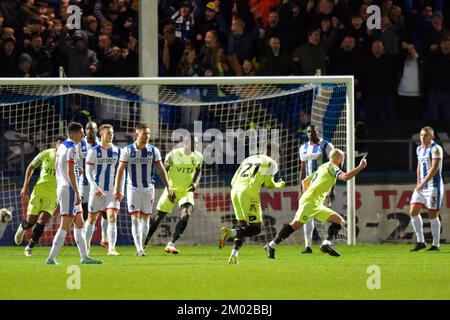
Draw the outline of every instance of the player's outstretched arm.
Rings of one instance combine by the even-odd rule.
[[[75,205],[77,205],[81,204],[81,198],[78,189],[76,177],[75,172],[75,161],[68,161],[67,166],[67,172],[70,182],[75,194]]]
[[[264,185],[266,188],[271,189],[280,189],[284,187],[286,182],[280,179],[279,181],[275,182],[274,180],[274,176],[267,175],[265,180]]]
[[[160,160],[157,163],[156,161],[156,166],[157,172],[159,176],[162,180],[167,190],[169,199],[172,201],[174,200],[174,196],[173,191],[168,178],[167,172],[164,167]]]
[[[35,168],[31,163],[27,168],[26,170],[24,184],[23,182],[23,187],[21,191],[20,196],[24,199],[28,199],[29,197],[29,183],[34,172]]]
[[[358,166],[354,169],[349,172],[346,173],[342,172],[338,177],[338,179],[343,181],[347,181],[354,177],[355,176],[367,166],[366,155],[361,159],[361,160]]]
[[[201,177],[201,168],[197,168],[190,187],[189,191],[194,192],[199,186],[200,181]]]
[[[309,176],[305,178],[301,181],[301,184],[303,192],[306,192],[310,185],[311,181],[311,176]]]

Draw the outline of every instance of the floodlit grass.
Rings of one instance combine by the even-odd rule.
[[[63,265],[45,265],[44,261],[49,253],[50,247],[37,247],[30,258],[23,256],[23,247],[0,247],[0,299],[168,299],[173,300],[210,299],[214,300],[227,299],[239,300],[244,299],[388,299],[450,299],[450,245],[443,245],[440,252],[408,252],[412,245],[383,244],[377,245],[337,246],[343,256],[337,258],[321,253],[317,245],[313,247],[314,253],[309,255],[301,255],[299,246],[279,245],[276,260],[268,259],[262,246],[246,245],[240,250],[240,265],[229,265],[227,261],[232,246],[220,250],[215,246],[178,246],[181,255],[167,255],[159,245],[147,249],[147,257],[136,257],[134,247],[118,247],[123,256],[108,258],[104,249],[97,246],[91,248],[91,257],[103,259],[104,265],[80,265],[77,247],[64,247],[57,260]],[[381,288],[372,290],[367,289],[367,280],[372,275],[367,272],[370,265],[377,265],[381,272]],[[79,265],[81,290],[69,290],[66,282],[73,283],[73,274],[68,272],[68,266]]]

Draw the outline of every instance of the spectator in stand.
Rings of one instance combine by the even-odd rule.
[[[32,64],[32,60],[31,56],[25,53],[22,53],[19,58],[18,68],[15,76],[18,77],[28,78],[29,77],[35,77],[35,74],[33,74],[31,68]]]
[[[403,65],[400,66],[401,78],[398,90],[398,115],[400,120],[409,120],[420,119],[422,111],[422,96],[421,92],[423,71],[423,64],[413,44],[402,42],[402,53],[401,60]]]
[[[187,47],[184,51],[181,59],[180,62],[177,67],[176,75],[182,77],[197,77],[201,75],[200,67],[196,63],[196,52],[194,48],[192,47]]]
[[[2,43],[2,47],[0,51],[0,77],[14,77],[17,72],[17,62],[18,64],[17,54],[15,49],[16,41],[13,37],[5,39],[0,43]]]
[[[59,46],[67,60],[67,75],[70,77],[92,77],[98,72],[99,64],[96,53],[88,48],[88,41],[87,34],[81,30],[76,30],[73,35],[71,43],[65,39],[64,34],[60,37]]]
[[[210,30],[214,30],[219,33],[219,25],[217,21],[217,12],[219,11],[219,7],[213,2],[208,2],[204,12],[204,16],[199,17],[198,21],[195,25],[195,31],[194,29],[195,37],[195,46],[198,50],[200,48],[204,40],[206,33]],[[218,38],[221,38],[220,34]]]
[[[262,27],[262,20],[259,16],[258,11],[255,11],[255,18],[258,22],[256,27],[246,32],[246,26],[244,21],[239,18],[232,18],[231,27],[228,26],[224,20],[220,12],[218,13],[217,20],[222,30],[228,38],[228,55],[231,62],[232,60],[235,73],[243,74],[241,69],[240,71],[240,66],[245,58],[251,57],[253,52],[253,46],[254,42],[258,37],[259,31]],[[239,64],[239,67],[235,66]]]
[[[424,55],[430,54],[430,51],[435,51],[439,50],[439,46],[444,35],[449,34],[449,31],[444,28],[443,19],[443,15],[439,12],[434,12],[432,19],[432,26],[424,33],[423,46]]]
[[[263,26],[266,27],[268,22],[268,17],[273,7],[274,8],[275,8],[281,4],[281,0],[249,0],[248,3],[250,10],[254,15],[257,14],[263,21]]]
[[[3,25],[5,27],[9,27],[15,30],[20,30],[21,28],[21,23],[22,19],[20,16],[20,9],[19,4],[17,0],[3,0],[1,1],[0,2],[0,11],[2,15],[4,20]]]
[[[85,30],[87,34],[89,43],[89,47],[95,49],[97,51],[98,47],[96,42],[99,34],[98,22],[95,16],[91,15],[88,16],[83,18],[84,27],[83,30]]]
[[[351,19],[351,26],[340,31],[340,39],[348,35],[352,36],[356,41],[357,49],[363,53],[370,53],[369,36],[366,29],[366,25],[364,22],[363,17],[359,14],[354,14]]]
[[[360,81],[362,92],[357,92],[357,98],[365,97],[367,112],[367,116],[370,121],[376,121],[380,119],[387,119],[391,121],[396,119],[396,107],[395,102],[396,90],[398,87],[398,72],[399,62],[396,56],[384,53],[384,46],[381,41],[377,40],[372,45],[372,55],[365,60],[362,64]]]
[[[99,72],[99,76],[102,76],[104,72],[108,72],[106,60],[108,60],[110,57],[112,49],[112,42],[110,36],[105,34],[100,34],[98,38],[97,51],[97,57],[99,61],[101,67]]]
[[[164,26],[164,31],[163,29],[164,36],[162,40],[163,44],[160,48],[162,48],[162,59],[164,67],[164,76],[176,76],[176,68],[180,60],[185,47],[183,42],[178,38],[176,36],[176,29],[174,25],[170,24]]]
[[[282,46],[284,47],[285,46],[287,42],[285,39],[286,34],[285,31],[280,24],[280,19],[279,14],[275,11],[273,11],[269,13],[267,21],[267,25],[264,30],[265,38],[267,41],[273,37],[277,37],[280,41]]]
[[[393,26],[388,16],[384,14],[381,18],[381,30],[374,30],[372,33],[375,39],[382,41],[385,49],[385,53],[390,54],[395,54],[395,55],[399,54],[399,47],[400,43],[399,36],[399,31],[397,26]]]
[[[442,122],[447,124],[450,120],[450,36],[447,35],[442,38],[439,50],[430,54],[427,59],[425,68],[426,72],[425,84],[428,90],[428,106],[430,110],[432,122]]]
[[[225,54],[224,50],[218,40],[218,36],[217,31],[211,30],[206,33],[205,39],[205,43],[200,52],[200,57],[199,61],[201,61],[202,75],[207,76],[227,76],[232,75],[227,56]]]
[[[194,18],[193,7],[191,1],[183,1],[180,6],[179,10],[175,11],[174,9],[167,5],[171,1],[163,1],[162,5],[164,12],[169,13],[170,18],[169,23],[174,25],[176,30],[175,35],[179,39],[184,43],[190,43],[193,39],[193,31],[195,22]]]
[[[261,60],[261,69],[260,74],[266,76],[276,76],[291,75],[291,69],[290,60],[288,55],[282,52],[281,47],[281,43],[280,39],[276,37],[269,38],[269,49],[267,53]]]
[[[294,49],[302,45],[306,40],[306,15],[301,6],[298,2],[291,2],[287,0],[284,0],[283,3],[278,10],[280,17],[280,23],[282,26],[286,42],[284,45],[285,51],[290,56],[294,50]]]
[[[108,77],[122,77],[126,76],[126,62],[124,52],[117,46],[112,47],[110,52],[105,58],[104,63],[101,70],[101,76]]]
[[[295,50],[292,55],[292,60],[294,64],[295,68],[295,74],[300,75],[315,75],[319,70],[322,76],[327,74],[327,52],[329,47],[329,43],[321,41],[321,36],[320,31],[315,29],[310,29],[307,34],[308,38],[308,43],[303,45]]]
[[[38,33],[32,34],[31,42],[30,46],[26,52],[31,56],[32,60],[31,73],[39,77],[49,77],[52,71],[51,60],[51,56],[49,52],[43,47],[43,43],[42,36]]]
[[[348,35],[343,40],[339,49],[335,50],[332,56],[331,61],[330,75],[353,75],[355,78],[355,84],[357,87],[358,83],[359,73],[362,57],[360,53],[356,48],[356,41],[352,36]]]
[[[255,67],[252,61],[248,59],[246,59],[243,61],[242,68],[243,72],[243,76],[256,76],[256,72]]]
[[[124,53],[125,57],[127,74],[127,77],[138,77],[140,69],[139,68],[139,55],[138,50],[139,46],[138,45],[139,41],[138,40],[138,36],[136,32],[131,32],[128,38],[127,48]]]

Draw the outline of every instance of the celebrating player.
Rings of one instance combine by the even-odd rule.
[[[110,124],[105,124],[100,127],[100,133],[101,139],[100,144],[89,150],[86,159],[86,170],[85,174],[90,185],[89,204],[88,202],[89,214],[88,219],[85,224],[87,247],[88,245],[88,252],[95,227],[95,223],[99,213],[106,212],[108,220],[107,229],[108,241],[108,255],[113,256],[121,255],[115,249],[117,237],[117,214],[120,209],[120,203],[113,197],[114,180],[121,153],[121,149],[113,144],[114,130]]]
[[[228,238],[234,237],[234,247],[232,250],[231,255],[228,261],[231,264],[238,264],[238,253],[243,244],[245,237],[251,237],[261,233],[262,218],[262,214],[259,191],[263,185],[267,188],[274,188],[278,189],[284,187],[285,182],[281,180],[277,182],[274,181],[274,175],[278,172],[278,168],[277,164],[270,156],[261,154],[248,157],[242,162],[232,179],[232,183],[231,198],[236,218],[239,223],[239,227],[231,229],[226,227],[222,227],[219,242],[219,248],[223,248]],[[270,154],[270,145],[268,145],[268,154]]]
[[[175,197],[174,201],[171,201],[166,190],[162,194],[157,204],[158,216],[151,220],[150,227],[145,243],[146,247],[160,223],[167,213],[172,212],[175,202],[177,202],[181,212],[181,218],[177,224],[173,235],[164,250],[168,253],[178,254],[180,252],[175,248],[175,243],[183,233],[188,223],[189,218],[193,210],[194,202],[194,191],[198,188],[201,175],[201,168],[203,161],[203,155],[195,150],[198,140],[194,136],[184,139],[184,147],[175,149],[168,153],[165,160],[165,167],[168,173],[169,180],[174,192]]]
[[[150,135],[150,130],[147,123],[139,123],[136,128],[136,142],[123,149],[120,159],[120,162],[115,179],[114,194],[116,200],[122,201],[124,197],[123,187],[121,187],[121,181],[125,168],[127,168],[127,200],[128,212],[131,216],[132,222],[132,232],[133,238],[137,251],[137,256],[145,256],[145,252],[143,248],[143,242],[147,235],[149,230],[149,218],[152,211],[154,200],[154,186],[153,171],[154,166],[167,189],[168,198],[173,200],[173,192],[167,177],[167,173],[161,162],[161,157],[159,149],[149,143]]]
[[[440,231],[441,225],[438,215],[444,193],[444,189],[442,177],[442,168],[443,148],[434,141],[434,130],[428,126],[421,129],[420,134],[421,145],[417,149],[418,166],[417,167],[417,178],[416,187],[412,196],[410,206],[410,212],[413,228],[416,234],[417,242],[415,247],[410,251],[418,251],[426,247],[423,231],[423,225],[420,211],[424,208],[428,209],[428,216],[430,221],[433,239],[432,245],[427,251],[440,251]]]
[[[299,207],[294,219],[290,224],[285,224],[277,235],[276,238],[264,247],[267,253],[269,258],[275,258],[275,250],[277,245],[283,240],[289,237],[295,231],[310,221],[315,218],[321,222],[328,221],[332,223],[328,231],[330,237],[335,237],[340,230],[341,226],[345,225],[345,221],[340,215],[329,208],[323,205],[324,200],[336,182],[336,179],[347,181],[356,175],[367,166],[366,156],[363,157],[358,167],[345,174],[340,168],[343,166],[345,157],[344,152],[339,149],[333,149],[330,153],[330,161],[320,166],[313,174],[302,181],[304,192],[299,202]],[[322,252],[327,253],[333,256],[340,256],[340,253],[336,251],[329,240],[324,240],[320,248]]]
[[[37,155],[26,169],[25,179],[21,194],[22,199],[28,202],[27,215],[26,219],[23,219],[15,235],[15,242],[17,246],[23,242],[23,238],[26,231],[35,225],[33,232],[28,244],[25,248],[24,252],[25,256],[31,256],[33,248],[43,233],[46,225],[56,210],[58,203],[56,192],[55,161],[56,157],[56,150],[61,143],[66,140],[65,137],[59,136],[53,140],[53,148],[48,149],[43,151]],[[29,198],[29,184],[34,170],[40,167],[40,175]]]
[[[81,173],[79,181],[79,186],[80,194],[82,199],[83,217],[85,221],[88,219],[88,205],[90,190],[90,185],[87,179],[86,170],[86,158],[89,151],[100,143],[100,141],[97,136],[98,132],[98,125],[92,121],[87,123],[86,128],[86,137],[82,139],[81,143],[77,145],[77,151],[79,158],[78,163],[82,164],[81,167]],[[101,222],[102,231],[101,235],[102,235],[101,245],[107,249],[108,244],[107,237],[107,220],[106,213],[102,211],[102,216],[103,218]]]
[[[85,235],[83,227],[84,221],[82,216],[81,199],[80,193],[78,189],[78,184],[77,177],[75,172],[78,158],[77,154],[76,145],[81,142],[84,135],[82,124],[72,122],[68,126],[68,139],[59,146],[56,152],[56,163],[55,167],[56,171],[57,191],[57,195],[60,206],[61,222],[60,226],[54,238],[50,254],[46,262],[48,264],[59,264],[55,259],[63,244],[73,222],[75,225],[74,232],[74,236],[81,258],[81,264],[101,264],[101,261],[92,259],[88,256]]]
[[[300,182],[304,180],[308,176],[315,172],[320,165],[328,161],[330,151],[335,147],[328,141],[321,138],[318,126],[314,125],[309,125],[307,128],[308,141],[300,147],[299,152],[301,163],[300,178]],[[314,223],[314,219],[304,225],[304,233],[305,249],[301,252],[304,254],[312,253],[312,237],[315,225]],[[330,191],[329,200],[334,201],[334,187]],[[302,183],[299,183],[299,198],[303,192]]]

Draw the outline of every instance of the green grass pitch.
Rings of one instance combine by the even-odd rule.
[[[307,299],[450,299],[450,245],[443,245],[440,252],[408,252],[412,245],[383,244],[377,245],[337,246],[343,256],[337,258],[321,253],[316,245],[312,255],[300,255],[301,246],[279,245],[276,260],[268,260],[262,246],[248,245],[241,248],[239,265],[229,265],[227,261],[231,248],[230,244],[221,250],[214,246],[177,246],[182,254],[170,255],[165,253],[162,246],[153,246],[147,250],[147,257],[136,257],[134,247],[119,247],[121,257],[107,257],[103,248],[96,246],[91,248],[91,257],[103,259],[104,265],[87,265],[80,266],[80,290],[67,289],[67,280],[73,274],[67,273],[69,265],[79,265],[79,257],[76,247],[64,247],[57,260],[63,265],[53,266],[43,264],[51,248],[42,246],[35,249],[31,258],[23,257],[23,247],[0,247],[0,299],[160,299],[181,300],[210,299],[215,300],[272,299],[276,300]],[[381,289],[367,289],[367,282],[369,277],[368,268],[371,264],[380,267]]]

